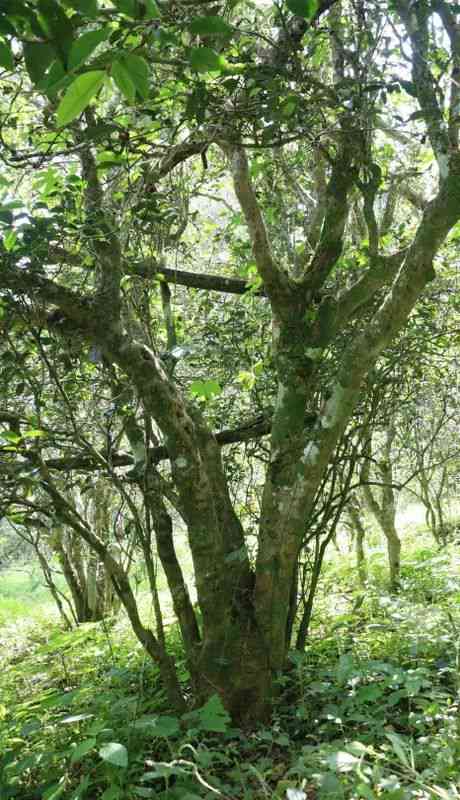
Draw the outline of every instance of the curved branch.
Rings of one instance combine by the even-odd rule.
[[[264,283],[265,289],[274,309],[284,315],[289,314],[289,308],[294,295],[293,287],[290,283],[288,277],[274,261],[264,221],[250,177],[248,160],[244,149],[238,145],[221,142],[220,146],[227,155],[232,175],[235,192],[244,215],[252,243],[254,257],[259,274]]]

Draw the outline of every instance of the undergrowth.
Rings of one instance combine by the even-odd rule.
[[[72,632],[61,631],[58,621],[20,625],[20,621],[0,629],[4,647],[0,685],[0,800],[133,800],[140,798],[195,800],[199,798],[299,800],[361,798],[365,800],[408,800],[412,798],[460,799],[460,724],[458,710],[460,672],[460,580],[455,546],[438,552],[427,543],[414,545],[404,564],[402,591],[394,597],[384,590],[385,575],[380,559],[370,560],[370,580],[365,589],[356,588],[356,576],[347,558],[333,559],[324,574],[306,653],[291,653],[289,669],[279,679],[279,693],[270,724],[250,732],[233,728],[216,695],[206,705],[179,718],[168,709],[157,671],[134,640],[124,618],[83,626]],[[169,644],[179,666],[184,688],[189,680],[173,625],[169,632]]]

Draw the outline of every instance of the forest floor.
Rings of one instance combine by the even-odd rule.
[[[375,536],[368,538],[369,578],[365,591],[357,585],[354,557],[340,541],[340,552],[331,547],[318,595],[306,653],[292,653],[292,668],[280,680],[280,693],[269,725],[247,733],[233,727],[216,696],[202,708],[178,718],[169,711],[154,667],[137,644],[123,615],[106,623],[87,624],[72,632],[63,632],[57,615],[35,574],[15,571],[2,573],[0,587],[0,800],[135,800],[141,798],[196,800],[203,798],[229,800],[402,800],[430,798],[460,800],[460,546],[457,540],[439,550],[410,510],[398,520],[403,542],[402,589],[396,597],[387,593],[385,556]],[[188,678],[173,625],[168,635],[185,686]],[[146,594],[143,604],[145,619],[151,615]]]

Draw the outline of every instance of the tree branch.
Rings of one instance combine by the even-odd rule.
[[[236,429],[227,429],[215,433],[214,437],[217,443],[222,446],[249,441],[270,434],[271,428],[271,417],[260,416],[253,420],[242,424]],[[63,472],[69,472],[73,470],[92,471],[98,469],[104,469],[106,454],[101,452],[99,459],[89,455],[45,459],[44,463],[48,469]],[[149,463],[155,465],[169,458],[168,450],[165,445],[149,448],[148,455]],[[135,460],[133,456],[127,453],[112,453],[110,459],[112,467],[125,467],[134,466]],[[34,452],[27,453],[28,463],[35,463],[35,456]],[[24,456],[25,452],[20,454]]]
[[[165,266],[160,262],[152,259],[126,266],[126,273],[145,278],[155,279],[156,277],[161,280],[161,276],[165,276],[166,282],[178,285],[210,291],[215,291],[242,295],[250,291],[253,293],[260,295],[264,294],[263,290],[254,291],[246,281],[234,278],[229,278],[217,275],[213,275],[202,273],[195,273],[183,270],[172,269]]]
[[[315,252],[304,274],[302,285],[311,293],[318,291],[322,286],[341,253],[343,244],[343,236],[349,212],[348,194],[354,182],[354,173],[351,167],[351,148],[348,143],[346,151],[335,160],[326,191],[325,212],[320,238]]]
[[[227,155],[232,175],[235,192],[243,212],[252,242],[253,251],[258,271],[264,283],[265,289],[274,308],[279,312],[289,313],[290,302],[293,297],[293,289],[288,278],[273,260],[271,249],[264,221],[250,177],[247,157],[243,147],[221,141],[221,147]]]
[[[449,157],[450,145],[447,127],[444,121],[442,106],[438,96],[435,80],[429,66],[430,60],[429,48],[428,19],[431,11],[425,3],[408,4],[403,0],[396,0],[395,5],[410,39],[413,52],[412,63],[412,77],[420,107],[423,113],[425,123],[432,148],[438,164],[440,179],[443,180],[447,175],[449,168]]]

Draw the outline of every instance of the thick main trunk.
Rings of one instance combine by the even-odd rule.
[[[278,376],[278,394],[272,427],[270,462],[264,489],[256,569],[255,603],[257,619],[268,650],[273,671],[282,669],[289,644],[289,636],[292,625],[289,616],[296,574],[296,565],[307,522],[308,504],[317,488],[312,474],[312,492],[302,474],[302,456],[305,445],[305,413],[314,363],[305,353],[307,343],[303,307],[295,315],[293,310],[291,324],[275,319],[273,326],[274,349]],[[304,456],[308,459],[308,451]]]
[[[197,665],[198,683],[198,697],[205,699],[215,693],[219,694],[234,723],[245,726],[268,719],[271,709],[273,694],[273,673],[264,640],[249,610],[246,619],[236,620],[230,625],[223,626],[219,638],[214,630],[211,636],[204,638]]]

